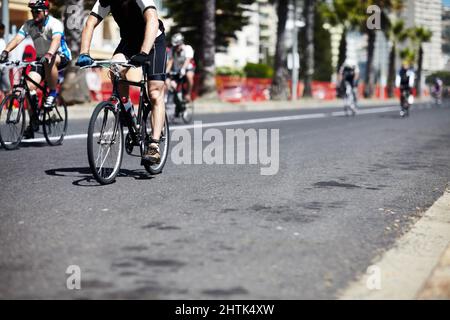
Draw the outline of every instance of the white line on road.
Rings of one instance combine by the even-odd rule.
[[[273,117],[242,120],[222,122],[207,123],[203,123],[200,125],[193,124],[189,125],[176,126],[171,128],[172,131],[176,130],[185,129],[192,129],[202,127],[202,128],[221,127],[225,127],[241,125],[246,125],[262,123],[280,122],[289,121],[293,121],[325,118],[330,116],[334,117],[346,115],[344,112],[333,112],[331,113],[320,113],[300,115],[291,116]],[[359,110],[358,114],[372,114],[377,113],[392,112],[397,110],[399,108],[396,106],[391,106],[389,107],[377,108],[365,110]],[[75,135],[69,135],[65,137],[65,140],[76,140],[87,139],[87,134],[77,134]],[[36,138],[22,141],[25,143],[29,143],[43,142],[47,141],[43,138]]]

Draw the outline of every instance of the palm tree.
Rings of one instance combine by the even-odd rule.
[[[288,72],[286,66],[286,61],[287,53],[285,45],[285,32],[288,13],[288,4],[289,0],[276,0],[277,6],[277,14],[278,18],[277,29],[277,37],[275,58],[274,65],[274,75],[272,84],[270,92],[271,92],[271,98],[274,100],[287,100],[288,96],[287,85]]]
[[[305,0],[305,30],[306,37],[305,38],[306,42],[305,59],[305,66],[304,91],[304,97],[312,97],[312,79],[314,72],[314,23],[315,16],[316,0]]]
[[[388,97],[394,97],[394,91],[396,71],[396,65],[397,45],[405,41],[408,37],[408,33],[405,29],[403,20],[397,20],[392,24],[388,34],[390,39],[391,39],[392,45],[389,57],[388,78],[387,84],[388,90]]]
[[[215,45],[216,25],[216,0],[205,0],[204,3],[203,19],[202,50],[202,60],[200,94],[205,97],[213,98],[217,95],[215,77],[215,53],[216,49]]]
[[[424,27],[417,27],[412,30],[413,34],[411,36],[413,40],[417,45],[418,49],[418,61],[417,74],[416,91],[419,98],[422,94],[421,89],[421,84],[423,65],[423,57],[424,53],[423,48],[423,43],[429,42],[432,37],[432,32]]]
[[[347,45],[346,38],[347,33],[350,28],[350,21],[349,17],[352,9],[356,4],[355,0],[334,0],[330,3],[322,2],[319,5],[319,9],[323,17],[326,22],[333,26],[342,26],[342,31],[341,38],[339,46],[339,53],[337,67],[337,73],[344,62],[345,62],[346,58]]]
[[[408,64],[413,65],[416,58],[416,53],[413,49],[409,48],[404,48],[406,49],[402,49],[399,54],[401,59],[404,61],[408,62]]]

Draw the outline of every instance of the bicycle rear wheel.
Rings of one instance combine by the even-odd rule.
[[[24,100],[22,99],[20,100],[16,95],[12,94],[5,97],[0,105],[0,142],[3,147],[7,150],[13,150],[17,149],[23,137],[25,129],[25,124],[26,120],[25,117]]]
[[[147,163],[144,163],[144,168],[145,166],[146,171],[152,175],[156,175],[162,173],[164,167],[168,158],[169,149],[170,143],[170,134],[169,123],[167,113],[165,116],[165,124],[161,134],[160,143],[160,151],[161,159],[160,163],[151,165]],[[148,147],[149,139],[152,133],[151,118],[151,111],[145,123],[145,127],[147,134],[145,145],[142,152],[147,152],[146,148]]]
[[[194,102],[192,101],[190,102],[185,102],[185,109],[182,114],[182,118],[185,124],[189,124],[192,122],[194,114]]]
[[[99,183],[104,185],[113,183],[120,170],[123,157],[124,146],[123,131],[118,112],[110,102],[103,102],[96,107],[91,117],[88,132],[88,157],[91,170],[95,178]]]
[[[52,146],[62,145],[67,130],[68,118],[67,107],[64,101],[61,97],[58,97],[56,104],[53,108],[44,110],[43,130],[45,138],[48,144]]]

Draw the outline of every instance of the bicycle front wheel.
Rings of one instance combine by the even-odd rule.
[[[24,100],[22,99],[20,100],[16,95],[12,94],[5,97],[0,105],[0,142],[3,147],[7,150],[13,150],[17,149],[23,137],[25,129],[25,124],[26,120],[25,117]]]
[[[95,178],[99,183],[104,185],[113,183],[120,170],[123,157],[124,146],[123,131],[118,112],[110,102],[103,102],[96,107],[93,113],[89,124],[88,135],[88,157],[91,170]]]
[[[58,97],[56,104],[53,108],[45,110],[44,115],[43,130],[45,138],[48,144],[52,146],[62,145],[67,130],[68,118],[67,106],[61,97]]]

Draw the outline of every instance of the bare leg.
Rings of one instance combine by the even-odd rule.
[[[149,81],[148,87],[149,95],[151,102],[153,106],[153,111],[151,115],[151,121],[153,130],[152,137],[153,139],[158,141],[160,140],[162,131],[164,126],[165,118],[164,88],[164,81]]]
[[[44,63],[46,82],[50,90],[57,90],[58,75],[59,71],[58,72],[58,67],[61,63],[61,59],[59,55],[55,55],[50,63]]]
[[[187,79],[188,87],[187,93],[185,99],[186,97],[187,102],[191,102],[192,100],[192,91],[194,84],[194,77],[195,75],[193,71],[188,71],[186,75]]]

